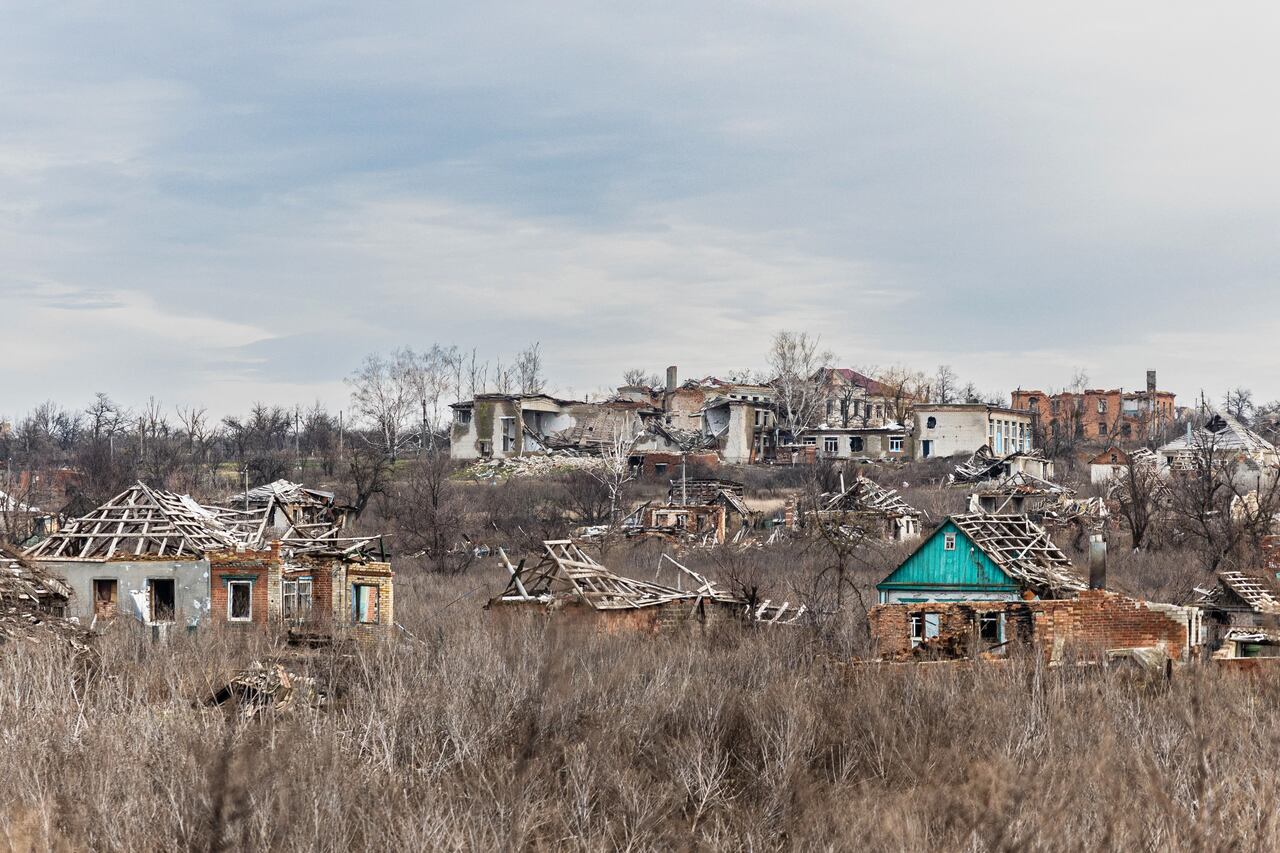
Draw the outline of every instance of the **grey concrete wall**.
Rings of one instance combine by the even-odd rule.
[[[190,625],[207,619],[209,608],[210,563],[206,560],[195,561],[116,561],[100,563],[54,561],[39,561],[39,565],[65,578],[74,591],[68,610],[68,616],[76,616],[86,623],[93,618],[93,580],[101,578],[115,579],[118,583],[117,610],[120,615],[130,618],[147,618],[150,614],[139,612],[138,601],[145,607],[147,600],[147,580],[153,578],[175,580],[175,622],[180,625]]]

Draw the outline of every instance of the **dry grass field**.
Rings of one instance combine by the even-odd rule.
[[[301,666],[329,687],[329,703],[246,719],[199,702],[245,662],[281,653],[265,639],[208,631],[157,646],[124,627],[99,639],[100,661],[89,668],[49,646],[25,646],[0,656],[0,732],[6,760],[0,779],[0,840],[14,850],[776,850],[1254,850],[1280,847],[1275,808],[1280,746],[1280,684],[1203,668],[1180,669],[1173,678],[1082,667],[1047,669],[1029,658],[1002,664],[888,666],[848,663],[862,629],[854,620],[823,629],[724,630],[653,637],[572,632],[545,618],[495,620],[480,604],[502,587],[497,571],[485,567],[451,579],[402,571],[396,598],[404,635],[344,657],[323,653]]]

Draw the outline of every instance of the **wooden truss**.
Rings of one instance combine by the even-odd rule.
[[[822,496],[823,504],[820,512],[873,512],[889,517],[918,517],[922,515],[921,511],[907,503],[896,490],[886,488],[865,477],[858,476],[852,485],[841,492]]]
[[[951,521],[1008,576],[1040,592],[1054,595],[1087,589],[1087,583],[1075,573],[1072,563],[1051,539],[1046,531],[1024,515],[978,513],[951,516]]]
[[[102,561],[140,557],[179,559],[199,559],[207,552],[236,548],[238,539],[214,514],[188,497],[149,487],[139,482],[82,518],[76,520],[31,548],[26,556],[43,560],[74,561]]]
[[[769,601],[753,606],[746,599],[719,588],[704,576],[686,567],[667,555],[662,557],[694,582],[690,590],[619,576],[593,559],[571,540],[549,540],[543,542],[544,552],[535,566],[527,567],[524,559],[516,566],[501,548],[498,555],[511,576],[507,589],[497,600],[514,603],[521,602],[549,604],[559,597],[578,598],[597,610],[618,610],[637,609],[686,602],[696,605],[708,600],[743,608],[744,615],[753,620],[773,624],[793,624],[805,613],[805,607],[793,608],[787,603],[776,605]]]

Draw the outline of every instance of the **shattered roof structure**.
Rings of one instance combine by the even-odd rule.
[[[264,506],[273,502],[282,504],[321,507],[331,506],[334,502],[334,493],[314,489],[283,479],[279,479],[274,482],[253,488],[246,492],[237,493],[230,496],[226,503],[231,506]]]
[[[1210,449],[1229,451],[1237,451],[1256,458],[1265,455],[1278,453],[1275,446],[1241,424],[1233,417],[1216,412],[1203,427],[1188,430],[1188,434],[1163,446],[1158,450],[1162,454],[1192,453]]]
[[[144,558],[179,560],[202,560],[208,553],[246,548],[260,550],[278,540],[287,555],[326,554],[342,556],[360,556],[370,550],[380,537],[340,537],[340,525],[331,520],[312,523],[289,515],[289,505],[280,502],[280,494],[294,494],[289,490],[276,491],[275,484],[262,488],[267,503],[248,509],[202,506],[189,496],[178,495],[140,482],[28,549],[25,555],[36,560],[98,562]],[[273,510],[283,511],[290,522],[283,532],[270,528]],[[325,493],[306,490],[313,497]]]
[[[50,641],[67,645],[77,653],[89,651],[87,630],[77,622],[63,617],[65,607],[73,592],[63,580],[18,558],[12,557],[0,549],[0,646],[6,642],[19,640],[35,644]]]
[[[538,603],[549,605],[561,597],[583,601],[595,610],[634,610],[681,602],[715,601],[728,605],[746,608],[748,603],[746,599],[719,588],[708,579],[664,555],[679,571],[693,580],[695,586],[688,590],[620,576],[595,561],[571,540],[548,540],[543,543],[544,551],[539,562],[527,568],[523,559],[518,565],[513,565],[504,550],[499,552],[501,560],[511,575],[507,588],[495,601],[510,603]],[[793,608],[787,603],[776,605],[767,600],[753,612],[745,614],[754,620],[776,624],[793,624],[805,611],[805,607]]]
[[[877,512],[890,517],[912,516],[917,517],[923,513],[909,504],[895,490],[886,488],[863,476],[858,476],[850,486],[842,492],[828,493],[820,496],[819,512]]]
[[[1075,571],[1071,562],[1052,540],[1047,532],[1024,515],[979,513],[950,516],[950,520],[1009,577],[1033,589],[1058,594],[1083,590],[1089,586]]]
[[[1045,459],[1039,451],[1016,451],[1002,457],[995,456],[988,445],[982,445],[967,461],[956,466],[952,475],[953,481],[957,483],[973,483],[997,478],[1003,473],[1005,463],[1017,458],[1023,458],[1041,461]]]
[[[18,558],[10,556],[0,549],[0,606],[47,606],[51,604],[64,603],[73,595],[72,589],[60,578]]]
[[[1232,570],[1218,572],[1217,576],[1219,583],[1210,590],[1196,590],[1201,593],[1197,605],[1208,608],[1222,610],[1239,609],[1235,602],[1231,601],[1233,597],[1254,613],[1280,615],[1280,601],[1275,597],[1273,585],[1263,576]]]
[[[178,559],[200,559],[208,552],[233,549],[238,540],[231,530],[216,517],[215,513],[201,506],[189,497],[153,488],[139,482],[84,516],[71,522],[27,551],[26,556],[43,560],[104,562],[109,560],[142,557]]]

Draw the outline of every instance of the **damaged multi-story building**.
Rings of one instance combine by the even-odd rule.
[[[998,457],[1020,452],[1030,452],[1035,448],[1031,414],[1023,410],[980,403],[956,403],[952,404],[919,404],[914,407],[913,458],[920,460],[937,457],[972,454],[984,447]]]
[[[881,603],[869,612],[876,657],[884,659],[947,658],[1005,654],[1019,646],[1034,647],[1052,664],[1071,654],[1114,655],[1152,651],[1169,659],[1186,659],[1199,634],[1199,612],[1195,608],[1145,602],[1106,589],[1105,543],[1100,535],[1092,539],[1090,576],[1087,582],[1042,528],[1024,516],[973,513],[950,517],[877,587]]]
[[[1147,371],[1145,390],[1129,391],[1118,388],[1109,390],[1093,389],[1046,394],[1042,391],[1018,389],[1011,394],[1011,407],[1032,413],[1036,419],[1036,428],[1045,440],[1053,437],[1142,443],[1156,438],[1177,420],[1176,396],[1171,392],[1158,390],[1156,386],[1156,370]]]

